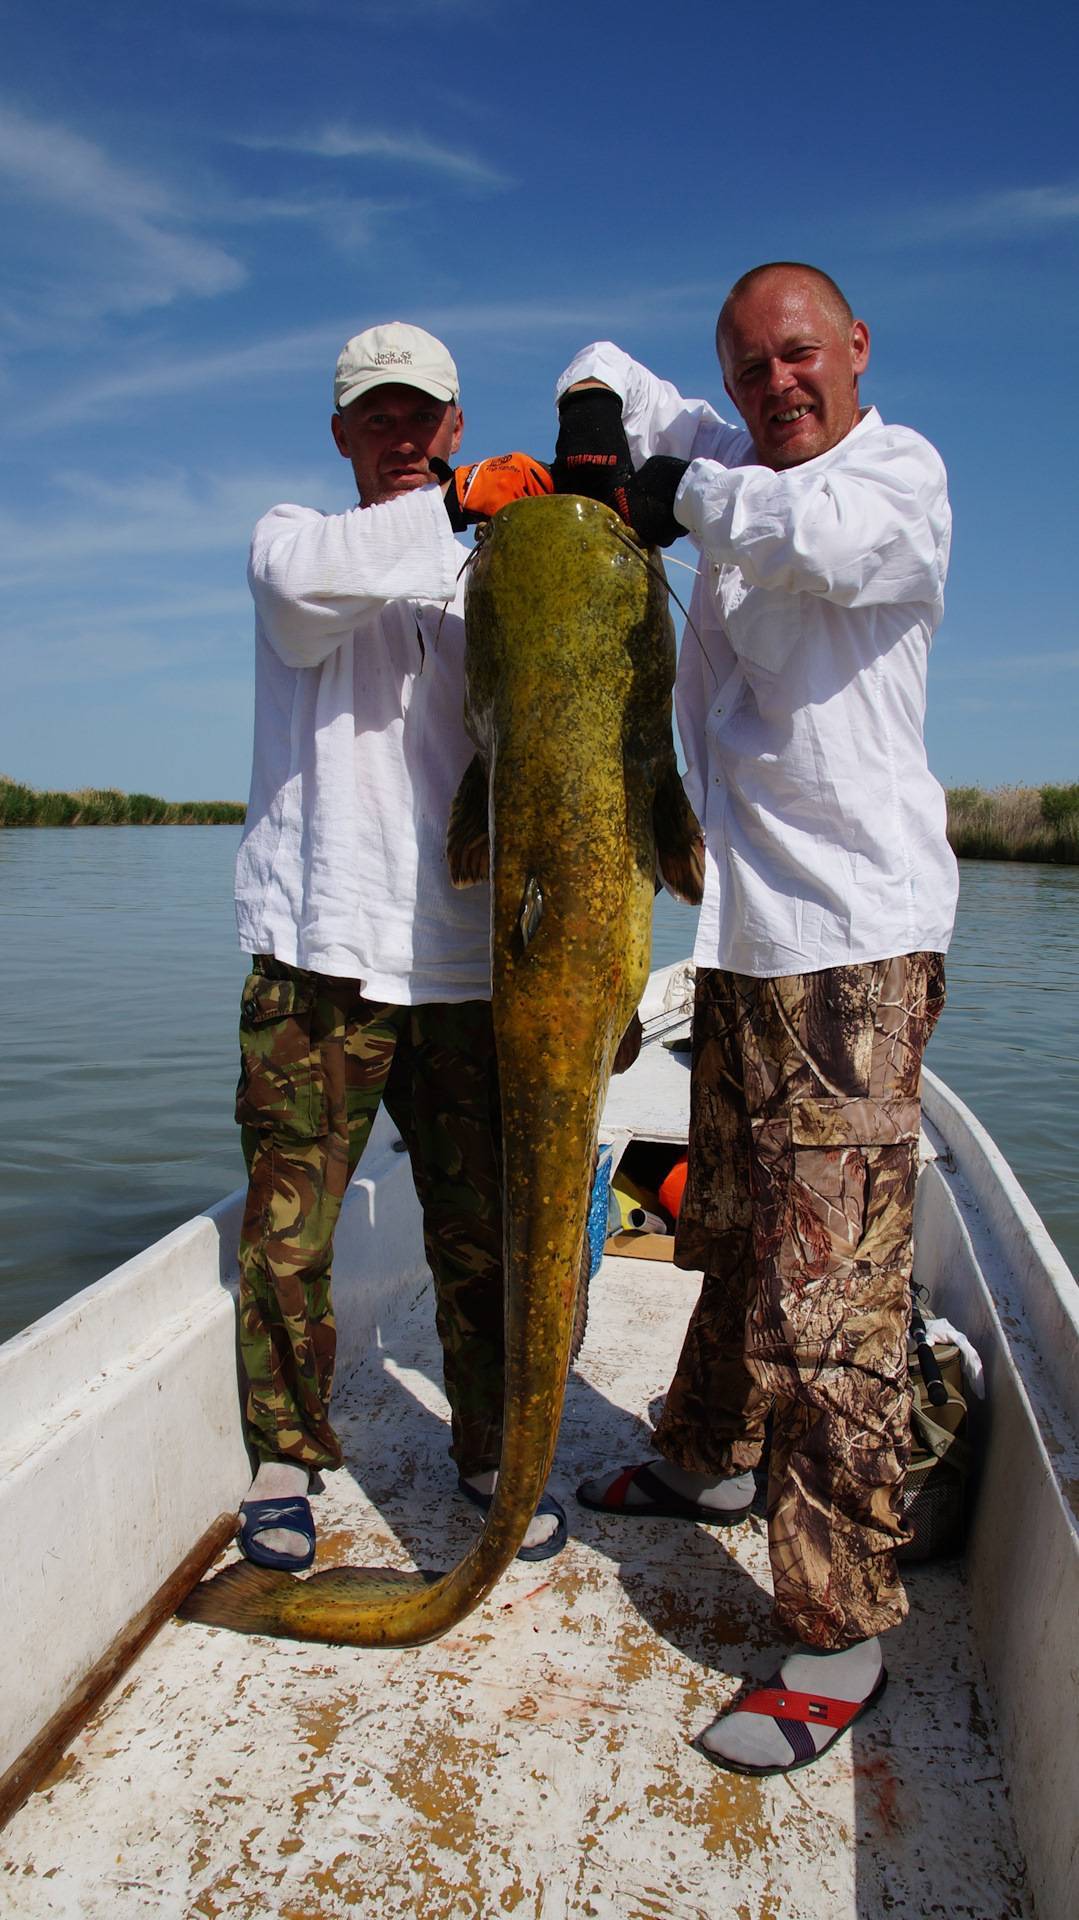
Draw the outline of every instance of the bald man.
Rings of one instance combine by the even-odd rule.
[[[894,1552],[905,1540],[903,1482],[909,1451],[908,1334],[921,1057],[944,1000],[943,958],[953,927],[958,872],[945,836],[945,796],[927,766],[923,734],[929,644],[940,617],[951,530],[945,472],[936,451],[915,431],[887,424],[858,397],[870,336],[831,277],[799,262],[755,267],[732,287],[719,316],[716,343],[725,386],[745,425],[738,430],[604,341],[582,351],[562,377],[556,482],[609,500],[645,539],[665,544],[688,532],[702,556],[675,692],[689,797],[704,827],[707,878],[697,937],[689,1169],[674,1258],[704,1277],[656,1436],[659,1458],[584,1482],[578,1497],[601,1512],[730,1523],[747,1515],[771,1417],[767,1510],[776,1621],[788,1644],[767,1687],[748,1691],[700,1737],[699,1748],[719,1765],[754,1774],[782,1773],[815,1760],[881,1695],[886,1679],[880,1640],[907,1612]]]

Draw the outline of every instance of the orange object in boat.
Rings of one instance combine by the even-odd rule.
[[[682,1156],[671,1168],[658,1188],[658,1198],[662,1206],[673,1219],[677,1219],[685,1187],[687,1174],[687,1156]]]

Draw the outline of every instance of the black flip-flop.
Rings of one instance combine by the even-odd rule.
[[[556,1518],[556,1529],[546,1540],[533,1547],[521,1546],[515,1558],[524,1561],[541,1561],[556,1556],[565,1545],[568,1537],[568,1525],[566,1513],[560,1503],[549,1492],[544,1492],[535,1511],[537,1515],[549,1515]],[[482,1493],[460,1475],[457,1486],[467,1499],[484,1512],[489,1511],[494,1495]]]
[[[610,1483],[601,1499],[592,1499],[584,1491],[585,1482],[577,1488],[576,1496],[581,1505],[594,1511],[632,1518],[663,1517],[688,1520],[709,1525],[728,1525],[743,1521],[752,1511],[756,1493],[740,1508],[728,1510],[707,1506],[682,1495],[669,1486],[646,1463],[625,1469]],[[640,1503],[627,1504],[625,1497],[630,1485],[646,1494],[649,1499]]]
[[[248,1560],[257,1565],[288,1572],[303,1572],[313,1563],[315,1552],[315,1525],[309,1501],[305,1495],[290,1498],[248,1500],[240,1506],[241,1524],[237,1535],[241,1551]],[[303,1554],[289,1554],[259,1544],[258,1535],[276,1528],[301,1533],[309,1543]]]

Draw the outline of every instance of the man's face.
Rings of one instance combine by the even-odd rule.
[[[429,465],[430,456],[446,461],[459,449],[464,417],[454,403],[440,401],[418,389],[402,384],[385,384],[369,390],[331,417],[331,428],[340,454],[351,461],[361,505],[372,506],[431,483],[434,478]]]
[[[777,471],[796,466],[831,449],[852,430],[859,417],[858,377],[869,361],[869,334],[861,320],[849,323],[819,282],[791,271],[761,276],[736,302],[717,341],[727,392],[745,421],[761,463]]]

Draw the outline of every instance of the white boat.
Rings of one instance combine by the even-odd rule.
[[[749,1676],[764,1678],[773,1646],[763,1522],[727,1530],[592,1515],[572,1502],[578,1477],[648,1451],[649,1413],[670,1377],[696,1284],[667,1261],[607,1256],[593,1284],[589,1335],[571,1379],[552,1483],[571,1513],[571,1543],[555,1561],[515,1565],[483,1606],[443,1639],[407,1652],[325,1648],[239,1636],[175,1620],[174,1601],[225,1534],[249,1478],[237,1407],[234,1289],[240,1194],[180,1228],[0,1349],[0,1599],[4,1626],[0,1766],[0,1913],[24,1920],[129,1920],[129,1916],[426,1916],[426,1920],[585,1915],[605,1920],[702,1920],[725,1914],[810,1920],[938,1913],[981,1920],[1070,1920],[1079,1910],[1079,1291],[993,1142],[945,1086],[927,1073],[915,1264],[939,1312],[970,1336],[986,1367],[980,1486],[964,1557],[909,1568],[911,1618],[888,1642],[889,1693],[820,1764],[783,1779],[757,1781],[712,1769],[689,1743]],[[334,1262],[340,1350],[335,1416],[348,1461],[316,1500],[320,1563],[449,1565],[479,1521],[456,1495],[418,1219],[406,1161],[381,1121],[346,1203]],[[688,1058],[663,1046],[685,1019],[685,969],[652,976],[641,1059],[610,1091],[603,1131],[618,1156],[631,1139],[685,1140]]]

